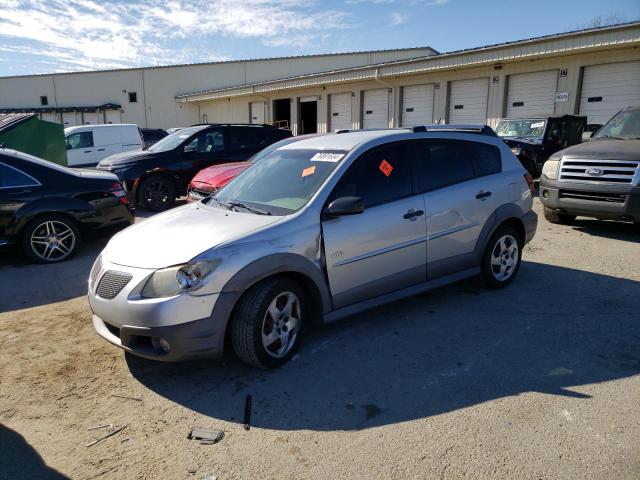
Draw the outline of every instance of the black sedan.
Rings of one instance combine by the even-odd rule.
[[[133,210],[123,189],[116,176],[110,173],[87,170],[73,170],[17,151],[0,148],[0,245],[19,244],[30,260],[42,263],[54,263],[69,259],[77,252],[82,238],[88,234],[121,225],[128,225],[134,222]]]
[[[98,169],[115,173],[123,184],[132,204],[140,204],[146,209],[154,211],[163,211],[172,207],[177,197],[186,195],[189,182],[201,170],[212,165],[233,162],[246,161],[259,151],[275,142],[291,136],[291,132],[266,125],[226,124],[207,124],[184,128],[164,138],[146,150],[125,152],[107,157],[98,164]]]

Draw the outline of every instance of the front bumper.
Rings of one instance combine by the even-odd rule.
[[[201,357],[215,357],[223,354],[225,331],[229,315],[213,314],[213,309],[218,299],[218,294],[201,295],[187,294],[167,298],[149,299],[140,297],[140,291],[154,270],[128,267],[114,264],[103,259],[100,271],[89,282],[88,298],[93,315],[93,323],[98,334],[111,343],[133,354],[147,358],[164,361],[178,361]],[[100,289],[101,281],[109,282],[113,285],[113,276],[109,279],[108,274],[127,275],[131,277],[121,289],[111,298],[105,298],[98,293],[106,294]],[[109,296],[116,290],[120,286],[111,288]]]
[[[534,238],[537,228],[538,219],[538,215],[533,211],[528,211],[522,218],[525,228],[525,244],[528,244]]]
[[[640,186],[605,184],[595,184],[583,182],[555,181],[543,176],[541,178],[539,191],[540,199],[544,206],[557,212],[572,215],[614,220],[640,221]]]

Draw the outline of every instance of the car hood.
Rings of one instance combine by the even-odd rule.
[[[243,236],[250,232],[276,222],[283,217],[236,212],[194,203],[161,213],[125,229],[113,237],[104,250],[105,259],[112,263],[125,266],[157,269],[185,263],[202,253],[224,242]]]
[[[252,164],[248,162],[236,162],[212,166],[202,170],[192,179],[192,183],[203,183],[208,184],[214,187],[221,187],[240,173],[248,168]]]
[[[622,140],[608,139],[598,140],[596,139],[573,146],[556,153],[553,157],[576,158],[589,159],[587,158],[604,159],[629,160],[640,160],[640,140]]]
[[[146,150],[137,150],[135,151],[130,151],[114,154],[106,158],[99,162],[100,168],[111,167],[116,167],[119,165],[123,165],[155,158],[161,157],[164,152],[150,152]]]
[[[107,181],[118,182],[118,178],[115,174],[108,172],[104,171],[100,171],[93,169],[73,169],[79,176],[86,179],[97,180],[103,180]]]

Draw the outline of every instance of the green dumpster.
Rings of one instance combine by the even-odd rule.
[[[7,114],[0,114],[0,144],[7,148],[23,152],[66,166],[67,162],[64,128],[61,124],[40,120],[36,114],[30,113],[11,113]]]

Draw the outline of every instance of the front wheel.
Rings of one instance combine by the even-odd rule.
[[[144,180],[140,186],[139,195],[140,202],[145,209],[152,211],[158,212],[167,210],[173,207],[176,195],[176,188],[172,181],[160,175],[152,175]]]
[[[565,225],[571,225],[575,221],[576,217],[575,215],[563,214],[550,209],[544,206],[544,215],[545,219],[551,223]]]
[[[485,285],[491,288],[503,288],[511,283],[519,271],[521,260],[521,252],[523,247],[523,243],[515,229],[505,224],[495,232],[488,243],[483,255],[482,264],[482,275]]]
[[[262,281],[247,291],[241,299],[235,311],[231,325],[231,335],[234,351],[243,362],[256,367],[266,369],[277,367],[285,363],[294,355],[300,344],[306,306],[302,289],[292,280],[284,278],[273,278]]]
[[[40,263],[58,263],[69,259],[75,255],[80,245],[80,237],[78,229],[73,221],[61,215],[52,214],[36,218],[27,225],[22,233],[22,245],[25,255],[32,261]]]

